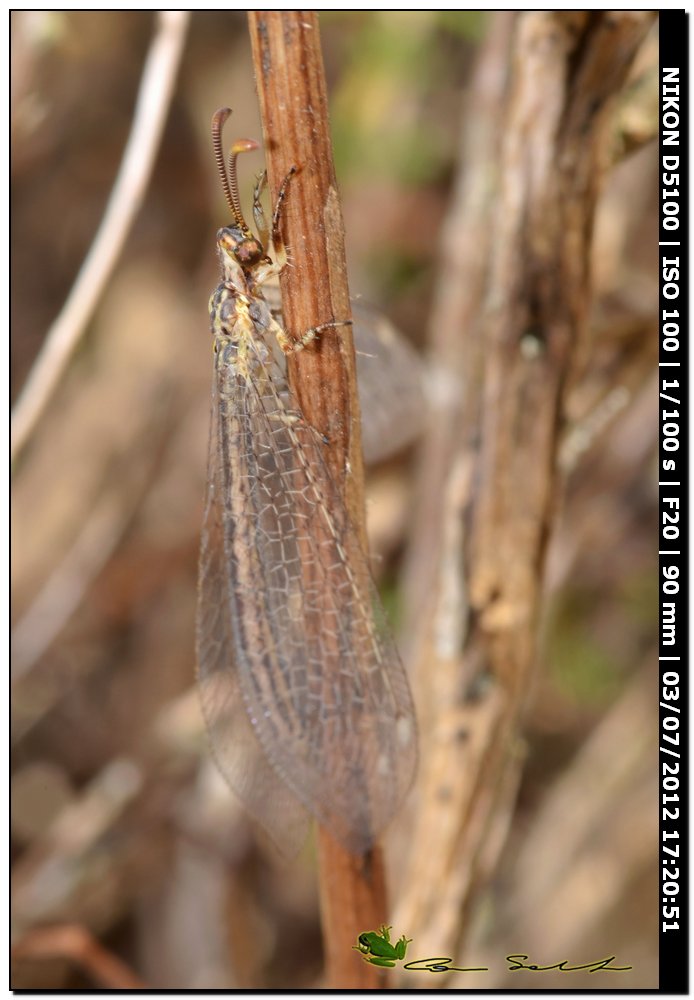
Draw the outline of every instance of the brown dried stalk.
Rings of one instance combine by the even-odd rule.
[[[275,201],[280,185],[292,166],[300,168],[292,180],[282,224],[291,264],[282,274],[283,311],[288,332],[296,337],[318,324],[351,319],[345,264],[343,224],[334,170],[328,121],[326,89],[316,13],[303,11],[278,12],[250,11],[249,21],[263,127],[270,191]],[[334,479],[343,492],[348,511],[365,547],[363,475],[354,352],[350,328],[346,326],[324,332],[315,348],[290,358],[292,385],[308,422],[327,437],[326,458]],[[351,856],[322,829],[319,833],[321,900],[328,982],[332,988],[372,989],[381,987],[384,973],[363,962],[352,948],[359,933],[384,923],[387,909],[382,857],[378,846],[363,856]]]
[[[500,143],[498,190],[493,193],[494,224],[486,296],[474,268],[472,295],[466,270],[480,215],[458,215],[448,228],[447,277],[459,291],[439,299],[437,349],[447,369],[460,370],[461,357],[467,360],[465,413],[476,418],[472,427],[462,422],[462,407],[452,408],[449,417],[459,421],[445,433],[435,431],[424,449],[436,456],[437,477],[427,477],[422,518],[428,538],[425,557],[413,567],[419,593],[432,595],[411,608],[419,614],[419,628],[411,640],[422,679],[415,693],[425,736],[418,796],[427,805],[416,812],[410,867],[403,877],[404,894],[394,920],[416,938],[419,954],[452,954],[461,961],[464,915],[474,889],[493,865],[504,839],[520,767],[519,730],[533,675],[545,556],[561,486],[557,457],[568,384],[585,331],[591,292],[589,266],[593,220],[607,149],[605,126],[611,97],[619,92],[636,51],[653,21],[653,12],[554,12],[525,12],[517,19],[507,94],[499,87],[493,107]],[[485,181],[496,178],[494,141],[487,136]],[[484,358],[475,351],[475,337],[483,344]],[[476,86],[485,81],[482,63]],[[482,321],[470,321],[479,308]]]

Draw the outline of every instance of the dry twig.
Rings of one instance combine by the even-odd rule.
[[[489,859],[483,847],[512,806],[514,784],[506,778],[508,765],[518,758],[518,732],[532,678],[545,555],[560,487],[557,456],[567,386],[578,345],[584,338],[590,294],[589,264],[593,218],[604,165],[606,111],[655,15],[650,12],[525,12],[518,19],[506,107],[486,312],[481,325],[485,352],[483,368],[473,363],[467,386],[466,413],[479,413],[474,440],[469,427],[459,426],[448,437],[448,461],[438,463],[445,475],[428,483],[427,517],[456,529],[457,559],[445,556],[445,538],[436,538],[421,587],[432,592],[431,621],[422,623],[416,656],[429,681],[417,691],[431,730],[429,747],[424,749],[419,795],[428,808],[417,813],[410,870],[396,920],[414,934],[423,953],[461,955],[462,914]],[[465,300],[446,316],[450,350],[455,350],[454,331],[459,330],[458,356],[473,356],[474,327],[455,326],[465,315]],[[461,595],[458,617],[445,616],[451,592]],[[455,631],[443,634],[438,625],[455,620]],[[460,240],[465,246],[469,233],[462,219]],[[468,276],[458,272],[457,283],[464,286]]]
[[[13,412],[11,432],[12,457],[16,457],[26,443],[62,376],[112,272],[141,203],[148,184],[170,102],[188,22],[188,13],[184,11],[163,11],[158,14],[157,30],[147,57],[130,134],[121,165],[101,225],[61,312],[49,330],[40,354],[34,364]]]
[[[148,986],[137,976],[118,958],[100,944],[86,928],[78,925],[62,925],[62,926],[38,928],[29,932],[13,946],[12,955],[15,960],[29,960],[62,958],[67,959],[82,967],[105,990],[145,990]]]

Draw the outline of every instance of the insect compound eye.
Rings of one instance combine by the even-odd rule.
[[[239,226],[231,225],[220,229],[217,233],[217,244],[223,253],[234,258],[242,267],[252,266],[260,262],[264,255],[264,249],[260,241],[250,231]]]
[[[263,255],[264,251],[258,240],[251,238],[240,241],[236,248],[235,253],[238,261],[243,265],[256,263]]]

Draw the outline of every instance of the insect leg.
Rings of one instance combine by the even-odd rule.
[[[297,166],[292,166],[282,182],[278,194],[272,219],[272,240],[273,246],[277,257],[284,250],[284,246],[281,235],[279,231],[279,222],[282,205],[286,196],[290,180],[297,171]]]
[[[292,339],[277,323],[274,332],[278,343],[282,351],[286,354],[296,353],[302,350],[310,343],[321,333],[325,330],[352,325],[352,320],[344,321],[333,321],[325,323],[309,329],[298,339]]]
[[[253,192],[253,216],[258,234],[263,245],[267,247],[269,232],[268,226],[263,207],[260,200],[263,192],[267,185],[267,172],[263,171],[258,177]]]

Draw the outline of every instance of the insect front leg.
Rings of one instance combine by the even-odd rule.
[[[275,259],[282,267],[287,264],[291,251],[289,246],[285,245],[281,235],[279,226],[282,207],[287,194],[290,181],[293,176],[297,171],[297,166],[292,166],[282,182],[278,194],[272,218],[271,231],[272,252]]]
[[[269,230],[264,210],[260,200],[264,190],[267,186],[267,172],[263,171],[258,177],[253,192],[253,214],[254,220],[260,239],[264,246],[268,245]]]
[[[271,328],[283,353],[288,354],[295,353],[301,350],[314,340],[321,333],[328,329],[352,325],[352,320],[344,321],[330,321],[311,328],[305,332],[297,339],[292,339],[278,323],[274,322]],[[284,245],[279,229],[280,215],[283,203],[286,197],[290,181],[297,171],[297,166],[292,166],[285,177],[280,187],[272,219],[272,237],[273,249],[277,263],[273,267],[273,273],[279,273],[286,264],[289,248]],[[260,177],[256,190],[259,197],[267,180]],[[266,279],[264,273],[260,281]]]

